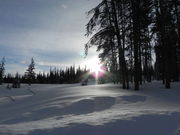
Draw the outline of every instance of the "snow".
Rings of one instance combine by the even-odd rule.
[[[110,84],[81,86],[80,84],[67,84],[63,85],[41,84],[35,84],[30,87],[25,84],[19,89],[6,89],[6,85],[0,86],[0,135],[120,135],[118,134],[127,135],[180,135],[180,83],[173,83],[172,89],[164,89],[161,82],[155,81],[151,83],[143,84],[141,91],[123,90],[117,85]]]

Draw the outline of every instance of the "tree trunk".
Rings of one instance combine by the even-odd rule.
[[[115,2],[114,0],[111,0],[112,10],[113,16],[115,27],[115,33],[117,40],[118,46],[119,62],[120,71],[120,75],[122,75],[122,81],[123,89],[124,89],[128,88],[126,86],[126,76],[125,78],[126,73],[125,75],[126,69],[126,64],[124,54],[124,50],[122,48],[121,42],[120,29],[118,24],[117,13],[116,9]]]
[[[138,15],[137,11],[138,5],[138,0],[134,0],[130,1],[132,2],[132,8],[133,24],[133,33],[134,49],[134,85],[135,83],[134,88],[135,90],[139,90],[139,59],[138,57],[139,53],[138,49],[139,51],[139,32],[138,19]]]

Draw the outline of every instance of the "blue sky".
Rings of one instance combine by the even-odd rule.
[[[24,73],[30,61],[31,57],[35,58],[36,66],[36,71],[47,71],[51,67],[59,67],[63,68],[70,65],[74,64],[78,66],[97,55],[93,48],[90,52],[87,58],[85,59],[80,55],[84,50],[84,45],[89,39],[83,35],[85,35],[85,25],[87,24],[88,20],[86,13],[88,11],[98,4],[100,0],[0,0],[0,58],[5,57],[6,61],[6,73],[15,73],[17,72]]]

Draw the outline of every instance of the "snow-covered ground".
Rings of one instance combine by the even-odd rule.
[[[160,82],[155,82],[151,83],[143,84],[141,91],[123,90],[117,85],[110,84],[98,85],[80,86],[80,84],[68,85],[43,85],[37,84],[30,87],[24,85],[19,89],[6,89],[6,85],[0,86],[0,135],[25,135],[23,134],[32,135],[180,135],[180,83],[174,83],[172,89],[168,90],[163,88]]]

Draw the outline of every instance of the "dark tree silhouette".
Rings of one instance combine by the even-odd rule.
[[[26,78],[28,81],[29,86],[30,85],[34,82],[35,78],[35,70],[34,72],[35,68],[35,63],[33,58],[32,57],[31,61],[30,65],[29,65],[27,70],[26,71],[25,76],[26,74]]]
[[[0,84],[1,86],[3,82],[3,78],[5,73],[5,58],[3,57],[0,63]]]

